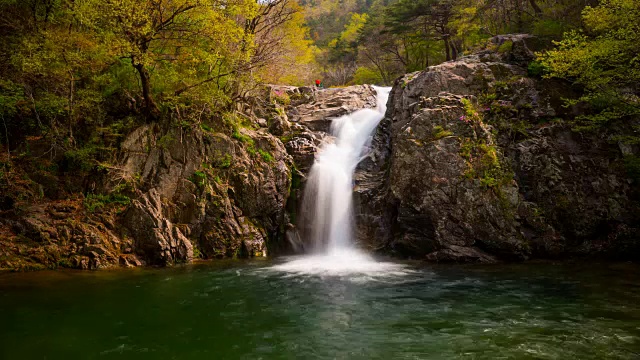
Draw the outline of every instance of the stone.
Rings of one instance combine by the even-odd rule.
[[[437,262],[487,262],[575,256],[621,254],[620,249],[640,248],[640,241],[630,241],[638,229],[640,211],[625,173],[613,164],[622,162],[622,154],[618,146],[596,136],[575,133],[565,126],[539,123],[561,116],[573,117],[578,109],[566,109],[555,97],[559,88],[571,98],[571,88],[565,84],[551,87],[549,81],[527,78],[525,66],[534,58],[535,39],[528,35],[518,34],[493,38],[487,50],[399,78],[394,84],[386,114],[374,136],[371,149],[359,166],[356,174],[355,201],[359,243],[372,250]],[[492,109],[477,108],[481,97],[492,91],[499,97],[490,107],[499,107],[501,117],[492,118]],[[481,158],[492,164],[489,177],[478,176],[484,173]],[[517,123],[525,127],[515,134],[512,130]],[[469,119],[471,111],[477,113],[477,119]]]

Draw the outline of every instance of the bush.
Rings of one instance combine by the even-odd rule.
[[[366,67],[360,67],[354,72],[353,79],[352,83],[356,85],[365,84],[372,84],[381,85],[384,81],[382,77],[378,71],[374,69]]]
[[[547,73],[547,69],[546,69],[545,65],[538,61],[533,61],[528,64],[527,72],[529,77],[536,77],[540,78]]]
[[[130,204],[131,200],[128,196],[116,193],[106,195],[100,194],[88,194],[84,200],[84,204],[87,210],[92,213],[99,209],[109,205],[120,205],[125,206]]]
[[[625,168],[629,177],[634,180],[636,181],[640,181],[640,157],[631,155],[628,155],[624,157],[624,162]]]

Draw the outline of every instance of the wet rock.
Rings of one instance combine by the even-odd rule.
[[[464,247],[453,245],[449,245],[448,247],[431,253],[426,256],[426,259],[433,262],[448,263],[454,262],[459,263],[494,263],[498,260],[495,257],[488,254],[479,249],[471,247]]]
[[[366,108],[372,108],[376,106],[376,91],[370,86],[364,85],[341,88],[320,90],[313,92],[313,98],[308,102],[290,108],[286,111],[290,121],[301,124],[313,131],[321,131],[326,133],[330,132],[331,123],[333,119],[350,113],[356,110]]]

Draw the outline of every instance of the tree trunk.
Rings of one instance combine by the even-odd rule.
[[[452,60],[457,60],[459,52],[459,48],[458,43],[456,40],[450,40],[450,46],[452,55]]]
[[[543,12],[542,11],[542,10],[536,2],[536,0],[529,0],[529,2],[534,11],[536,15],[536,17],[541,17]]]
[[[150,86],[150,76],[147,69],[143,65],[139,63],[134,65],[139,74],[141,82],[142,92],[144,103],[144,113],[148,120],[156,120],[159,116],[159,110],[156,104],[151,95]]]
[[[446,62],[451,60],[451,51],[450,47],[449,38],[448,36],[444,36],[443,39],[445,47]]]

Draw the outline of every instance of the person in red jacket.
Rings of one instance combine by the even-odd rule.
[[[316,79],[315,82],[316,87],[319,88],[321,84],[321,81],[318,79]]]

